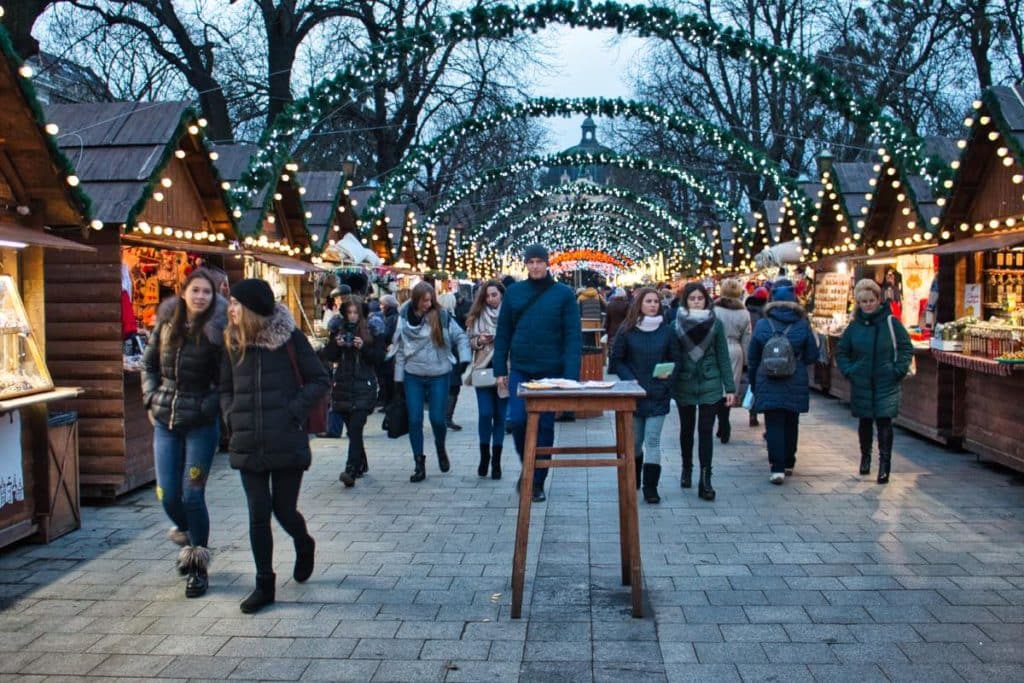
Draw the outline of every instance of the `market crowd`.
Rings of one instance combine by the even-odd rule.
[[[636,475],[646,503],[659,504],[663,453],[662,430],[673,401],[679,416],[680,488],[692,489],[695,473],[699,498],[714,501],[713,468],[715,450],[731,442],[733,408],[744,408],[750,427],[763,425],[771,484],[781,485],[796,469],[800,415],[809,411],[808,366],[818,360],[819,346],[792,280],[752,282],[729,279],[716,283],[690,281],[675,289],[668,285],[574,290],[551,276],[548,249],[537,243],[524,250],[525,279],[489,279],[451,292],[426,276],[409,289],[372,295],[365,276],[348,278],[329,292],[320,321],[327,338],[317,350],[264,280],[244,279],[228,286],[222,272],[200,269],[190,273],[176,296],[163,301],[144,359],[143,400],[153,424],[158,497],[173,524],[167,537],[181,547],[177,565],[186,580],[186,597],[201,597],[208,587],[210,521],[204,491],[217,445],[226,443],[232,468],[238,469],[249,512],[251,546],[256,570],[254,591],[239,605],[243,613],[254,613],[275,600],[272,515],[291,538],[295,550],[294,580],[302,582],[313,576],[316,544],[298,507],[303,476],[311,463],[310,434],[333,439],[347,433],[347,458],[338,480],[348,489],[369,471],[373,457],[365,450],[364,433],[370,415],[381,410],[388,437],[409,439],[413,485],[429,475],[423,415],[430,423],[437,472],[448,473],[454,465],[446,446],[447,430],[462,430],[453,417],[462,389],[472,390],[477,406],[478,476],[501,480],[505,437],[509,433],[520,460],[525,449],[526,411],[517,389],[522,383],[545,378],[580,379],[583,325],[604,330],[610,373],[638,383],[646,392],[634,412]],[[899,409],[900,383],[910,370],[913,346],[878,283],[866,278],[854,287],[855,309],[837,350],[837,366],[852,384],[851,414],[858,420],[861,475],[871,472],[873,444],[877,436],[877,483],[886,484],[890,474],[894,419]],[[536,446],[553,446],[556,420],[573,416],[542,414]],[[533,502],[544,502],[548,468],[537,468],[532,482]]]

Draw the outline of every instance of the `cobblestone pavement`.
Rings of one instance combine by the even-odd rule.
[[[628,589],[619,585],[614,474],[608,469],[563,469],[552,472],[546,503],[534,505],[523,620],[510,619],[510,582],[518,466],[513,450],[501,481],[477,478],[474,396],[465,390],[456,417],[467,429],[450,435],[453,470],[442,476],[431,453],[426,482],[413,486],[407,440],[386,440],[374,415],[369,430],[370,473],[349,490],[337,483],[346,440],[317,440],[300,505],[318,542],[316,574],[303,586],[290,580],[293,551],[285,533],[277,528],[278,603],[257,616],[242,616],[237,605],[253,584],[244,499],[238,478],[220,455],[209,487],[214,561],[209,595],[190,601],[172,567],[178,549],[164,538],[168,524],[150,488],[129,496],[113,506],[84,508],[82,529],[48,546],[24,545],[0,552],[0,678],[20,681],[110,678],[402,681],[742,681],[1024,680],[1024,503],[1021,477],[897,431],[892,483],[884,487],[856,474],[856,426],[837,402],[817,397],[803,422],[796,474],[781,487],[771,486],[760,430],[747,427],[745,411],[735,410],[733,440],[715,451],[716,502],[706,503],[679,487],[678,420],[668,419],[661,506],[639,505],[648,619],[630,618]],[[605,443],[612,421],[606,417],[558,425],[559,443]]]

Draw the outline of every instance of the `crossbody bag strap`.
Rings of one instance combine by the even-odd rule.
[[[304,385],[302,375],[298,366],[295,348],[290,338],[286,343],[286,348],[293,371],[300,390]]]
[[[544,288],[534,294],[523,307],[515,313],[515,315],[512,326],[514,330],[519,321],[529,308],[541,298],[547,291],[553,287],[555,283],[553,281],[549,281]]]
[[[894,328],[893,323],[893,316],[889,315],[887,319],[891,339],[893,348],[893,363],[896,363],[898,356],[898,349],[897,342],[895,338]]]

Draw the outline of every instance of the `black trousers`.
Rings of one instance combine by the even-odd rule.
[[[893,433],[892,418],[859,418],[858,433],[861,452],[870,456],[875,425],[877,425],[878,448],[879,454],[892,455]]]
[[[296,508],[304,472],[300,470],[283,470],[267,472],[252,472],[242,470],[240,474],[248,505],[250,522],[250,541],[257,572],[264,575],[273,573],[273,539],[271,527],[271,513],[298,546],[308,541],[309,537],[305,521]]]
[[[346,469],[360,466],[366,458],[363,436],[364,429],[370,412],[363,410],[353,410],[341,413],[349,437],[348,454]]]
[[[677,405],[680,421],[680,445],[684,470],[692,469],[693,463],[694,430],[696,425],[698,448],[698,455],[700,467],[710,467],[712,463],[713,451],[713,432],[715,420],[719,411],[719,407],[723,401],[711,404],[689,405]]]
[[[767,444],[770,464],[772,473],[781,473],[795,466],[796,454],[799,432],[799,413],[794,411],[778,409],[764,411]]]

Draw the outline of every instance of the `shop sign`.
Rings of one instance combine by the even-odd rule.
[[[965,285],[964,300],[965,315],[974,317],[980,319],[982,316],[982,297],[981,284],[975,283]]]
[[[22,455],[20,414],[15,409],[0,417],[0,513],[5,512],[4,508],[23,502],[25,498],[24,482],[22,470]]]

